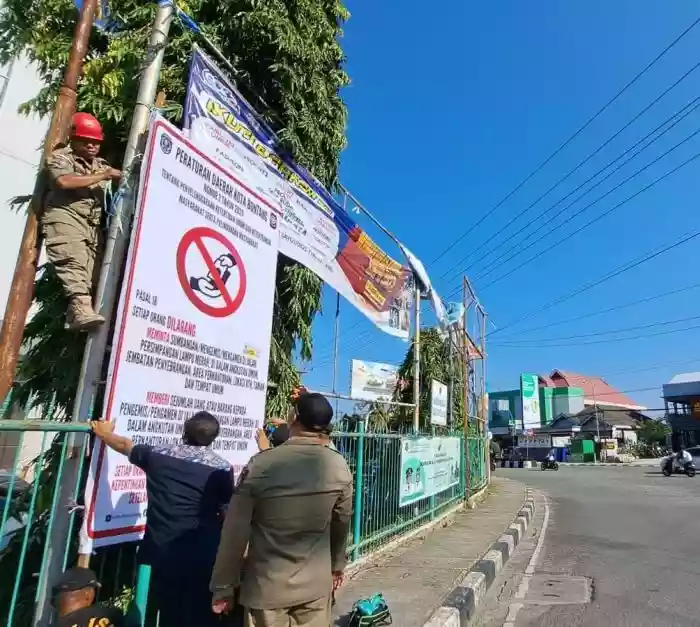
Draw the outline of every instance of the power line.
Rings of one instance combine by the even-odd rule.
[[[546,254],[558,246],[568,241],[574,236],[621,207],[700,157],[700,153],[697,153],[690,158],[618,203],[572,232],[568,234],[561,239],[551,244],[546,248],[486,285],[481,287],[481,291],[490,287]],[[549,232],[522,249],[517,251],[503,263],[496,267],[500,267],[540,241],[546,238],[546,236],[557,230],[577,217],[601,199],[617,189],[665,156],[671,151],[677,149],[678,144],[632,175],[599,198],[585,206],[557,226],[553,227]],[[700,128],[694,134],[684,139],[681,143],[688,141],[691,137],[700,133]],[[493,269],[478,277],[482,278],[490,273]],[[459,291],[455,290],[447,298],[455,294]],[[501,326],[498,331],[504,330]]]
[[[628,90],[696,26],[700,23],[700,16],[679,35],[650,62],[607,102],[580,127],[552,153],[523,179],[519,184],[490,209],[478,220],[435,258],[430,263],[434,263],[443,257],[474,230],[516,193],[560,153]]]
[[[674,295],[695,289],[700,288],[700,283],[665,292],[640,299],[627,303],[604,309],[595,311],[568,319],[556,321],[551,323],[529,328],[515,333],[521,335],[537,330],[546,329],[568,323],[577,321],[595,316],[620,310],[669,296]]]
[[[636,260],[623,265],[599,279],[589,283],[578,289],[554,300],[542,307],[530,312],[511,322],[496,329],[486,336],[491,336],[515,325],[539,313],[546,311],[603,283],[641,265],[694,239],[700,235],[700,230],[696,230],[684,235],[677,241],[673,243],[651,251]]]
[[[550,328],[556,326],[620,310],[666,297],[675,295],[695,289],[700,288],[700,283],[668,291],[608,308],[587,313],[580,316],[552,322],[553,323],[528,328],[515,334],[522,335],[533,331]],[[369,329],[358,335],[353,341],[355,351],[360,350],[372,344],[372,336],[375,330]],[[312,362],[312,370],[316,370],[327,364],[332,362],[333,356],[327,353],[319,355],[320,361]],[[511,340],[505,337],[504,344],[516,343],[519,340]],[[694,362],[698,360],[689,360],[691,361],[677,362],[680,364]],[[641,371],[658,368],[656,367],[638,370]],[[626,373],[614,373],[609,376],[613,376]],[[674,362],[665,365],[674,365]],[[560,339],[570,339],[568,338],[557,338]],[[663,364],[657,367],[663,367]]]
[[[535,338],[524,340],[511,340],[497,345],[513,345],[537,342],[545,342],[584,338],[639,330],[681,323],[700,319],[700,315],[697,316],[687,317],[679,319],[664,321],[642,325],[608,330],[568,336],[561,336],[546,338]]]
[[[700,157],[699,152],[618,203],[610,207],[605,211],[541,251],[486,285],[481,287],[481,292],[521,269],[563,243],[569,242],[571,238],[607,216],[690,164]],[[639,170],[598,198],[580,209],[565,220],[552,228],[546,233],[523,248],[519,248],[508,258],[479,275],[477,279],[482,279],[503,266],[581,215],[601,200],[614,192],[664,158],[671,152],[700,133],[700,128],[690,136]]]
[[[496,238],[521,217],[540,202],[545,197],[606,147],[691,74],[700,67],[700,62],[698,62],[635,116],[603,143],[528,206],[513,217],[499,230],[490,239]],[[548,213],[564,200],[573,194],[645,140],[651,135],[675,117],[681,114],[684,109],[697,102],[700,98],[696,98],[683,109],[676,113],[647,135],[581,184],[531,221],[532,223]],[[476,248],[470,251],[463,259],[453,266],[437,280],[441,279],[470,258],[485,246],[491,240],[486,240]],[[481,257],[478,261],[482,260],[492,252],[505,244],[524,229],[520,230],[508,237],[493,249]],[[674,124],[636,154],[640,153],[684,118],[685,114]],[[473,262],[465,271],[474,265]]]
[[[584,196],[606,180],[613,174],[639,154],[672,128],[698,107],[697,103],[700,97],[697,97],[683,108],[657,127],[631,147],[625,151],[614,160],[609,163],[601,170],[586,181],[566,196],[558,201],[559,203],[574,193],[589,181],[609,167],[614,163],[649,137],[654,133],[676,117],[680,116],[670,127],[666,129],[650,142],[636,153],[629,159],[625,161],[608,175],[567,206],[565,209],[569,208]],[[623,185],[636,176],[656,163],[684,143],[689,140],[700,132],[700,129],[688,137],[636,172],[611,190],[591,203],[575,214],[568,220],[558,225],[554,230],[559,228],[581,214],[584,210],[589,208],[594,204],[602,199]],[[690,70],[679,79],[657,98],[647,107],[641,112],[597,150],[593,153],[577,167],[582,165],[609,143],[618,135],[645,112],[693,71],[699,67],[700,67],[700,63],[698,63]],[[669,172],[655,181],[649,186],[645,188],[633,196],[620,203],[610,210],[587,224],[582,228],[586,228],[606,215],[613,210],[618,208],[650,187],[659,182],[685,165],[689,163],[688,161],[677,168]],[[372,335],[373,330],[371,329],[364,332],[354,339],[356,341]],[[318,367],[332,361],[332,357],[323,359],[313,368]],[[485,274],[489,274],[495,269],[502,266],[514,257],[510,257],[502,264],[493,268]],[[528,248],[542,240],[544,238],[540,238],[519,252],[522,252]],[[446,298],[450,298],[459,292],[459,289],[455,290]],[[357,327],[360,323],[356,323],[348,329],[345,333]],[[507,274],[486,286],[489,287],[494,283],[509,275]],[[688,30],[692,29],[700,20],[700,17],[696,21]],[[370,343],[365,341],[365,344],[358,347],[366,346]],[[579,229],[572,234],[575,234],[584,229]],[[531,259],[524,263],[529,263],[534,259]],[[696,105],[689,110],[685,110],[694,105]],[[545,213],[552,209],[554,207],[550,207]],[[517,232],[511,236],[511,238],[518,234]],[[331,344],[327,343],[323,346],[328,346]],[[534,231],[529,237],[538,231]],[[567,175],[562,181],[569,177]],[[554,189],[556,185],[549,190]],[[694,158],[697,158],[700,154],[699,154]],[[539,218],[544,214],[540,214]],[[441,278],[445,276],[445,274],[443,274]]]
[[[541,348],[564,347],[579,346],[610,343],[614,342],[629,341],[665,335],[693,330],[700,329],[700,325],[695,325],[689,327],[633,336],[621,338],[611,338],[581,342],[571,342],[556,344],[546,344],[526,346],[521,344],[499,343],[491,343],[491,346],[498,346],[504,348],[525,348],[530,349]]]
[[[560,203],[568,198],[620,159],[629,153],[670,122],[674,121],[669,127],[665,129],[647,144],[634,153],[631,157],[625,160],[607,175],[592,186],[565,207],[562,212],[568,209],[612,176],[668,132],[700,106],[700,96],[698,96],[651,131],[641,139],[603,167],[566,195],[561,198],[534,219],[533,223],[551,211]],[[560,228],[609,195],[659,161],[700,132],[700,129],[683,140],[595,200],[549,231],[547,235]],[[578,168],[605,146],[645,112],[662,97],[693,71],[700,67],[700,63],[698,63],[656,99],[630,122],[576,167]],[[505,264],[516,256],[544,239],[542,236],[524,248],[519,248],[516,254],[510,256],[503,263],[493,266],[489,271],[488,266],[483,270],[488,270],[485,274],[477,276],[482,278]],[[523,227],[514,233],[501,243],[486,253],[486,257],[522,232],[527,227]],[[535,234],[547,225],[545,224],[531,232],[525,239],[521,240],[520,245],[524,244]],[[585,228],[621,206],[621,204],[586,225]],[[359,337],[363,338],[371,334],[371,330],[362,333]],[[460,288],[447,295],[448,299],[458,293]],[[549,192],[546,193],[528,207],[528,209],[533,206]],[[504,254],[493,260],[492,265],[504,257]],[[358,327],[360,323],[355,323],[346,332]],[[444,277],[451,272],[452,268],[438,278],[438,280]],[[332,346],[332,342],[327,342],[324,347]],[[660,177],[655,183],[659,182],[665,177]],[[501,229],[496,235],[500,234],[505,229]],[[566,175],[559,183],[569,177]],[[473,264],[463,270],[468,270]],[[666,174],[671,175],[675,170]],[[491,283],[485,287],[489,287],[494,283]],[[557,186],[558,182],[550,191]],[[569,174],[574,173],[573,169]],[[510,221],[507,226],[513,223]],[[573,234],[578,233],[581,229]],[[642,192],[649,188],[645,188]]]
[[[651,387],[639,388],[626,390],[622,390],[610,392],[605,392],[597,393],[595,397],[606,396],[613,396],[617,394],[625,394],[644,391],[659,390],[659,386],[653,386]],[[620,408],[620,411],[661,411],[651,409],[639,410]]]
[[[560,211],[558,215],[561,215],[619,171],[625,166],[650,147],[700,106],[700,96],[698,96],[681,110],[668,118],[643,138],[619,155],[574,189],[551,205],[525,225],[513,233],[505,240],[488,251],[478,260],[464,268],[465,272],[497,250],[503,247],[510,241],[555,209],[560,203],[570,197],[589,183],[620,159],[632,151],[663,127],[675,118],[680,115],[674,122],[641,148],[578,196]],[[523,244],[548,225],[544,223],[537,227],[515,246],[519,246]],[[491,261],[483,270],[495,264],[506,256],[511,251],[507,249]]]
[[[635,374],[640,372],[644,372],[653,370],[665,368],[671,366],[682,365],[699,362],[698,358],[693,358],[693,359],[677,361],[667,362],[663,364],[658,364],[654,366],[630,370],[602,375],[607,377],[618,376],[629,374]]]
[[[700,106],[700,95],[687,104],[680,110],[668,118],[635,144],[626,150],[600,170],[590,177],[580,185],[536,217],[535,221],[539,219],[548,213],[564,200],[572,195],[621,158],[633,150],[657,131],[677,117],[678,119],[650,142],[613,170],[605,177],[592,186],[563,209],[565,211],[598,186],[653,144],[656,141],[673,128],[692,112]],[[674,150],[681,144],[688,140],[697,133],[696,133],[678,144],[624,181],[592,203],[586,206],[584,210],[590,207],[617,189]],[[700,62],[696,66],[670,87],[649,106],[598,149],[585,160],[579,164],[578,168],[617,136],[643,113],[675,86],[686,76],[694,70],[700,67]],[[540,227],[528,235],[521,243],[525,242],[543,227]],[[571,219],[562,223],[553,230],[555,230],[580,214],[584,211],[582,210],[572,216]],[[513,234],[501,244],[504,244],[525,229],[521,229]],[[371,335],[372,330],[362,332],[359,337],[363,338]],[[355,323],[344,332],[346,333],[360,325],[359,323]],[[528,246],[524,249],[519,251],[522,252],[544,238],[540,238]],[[321,348],[327,348],[332,345],[332,342],[326,342]],[[439,279],[444,278],[454,268],[452,268],[438,278]],[[458,293],[459,288],[446,297],[449,298]],[[531,207],[547,194],[545,193],[534,203],[529,206]],[[500,245],[485,254],[487,255],[498,249]],[[513,257],[510,257],[502,264],[496,267],[500,267],[509,261]],[[493,264],[504,256],[502,255],[495,259]],[[568,178],[568,175],[559,181],[560,182]],[[548,191],[550,191],[559,184],[558,183],[553,187]],[[326,359],[323,363],[327,363],[330,360]],[[503,229],[496,234],[497,235],[502,232]],[[573,169],[569,174],[573,173]]]

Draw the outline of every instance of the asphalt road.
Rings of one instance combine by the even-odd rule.
[[[663,477],[657,468],[563,468],[558,471],[498,470],[499,474],[525,483],[539,491],[540,505],[529,534],[490,591],[477,624],[486,627],[575,626],[598,627],[602,625],[638,627],[700,626],[700,474],[692,480],[684,476]],[[545,500],[550,514],[544,529]]]

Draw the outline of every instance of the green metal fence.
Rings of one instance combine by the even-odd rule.
[[[483,438],[468,438],[466,449],[463,434],[451,434],[461,437],[461,453],[460,483],[436,495],[406,506],[399,506],[399,493],[401,482],[401,440],[411,434],[366,431],[364,422],[358,422],[354,432],[343,431],[335,432],[332,437],[337,449],[345,458],[355,479],[355,502],[349,550],[351,561],[355,561],[365,555],[373,552],[390,542],[424,525],[447,509],[483,488],[488,480],[485,453],[486,449]],[[426,433],[423,437],[437,437]]]
[[[34,421],[0,420],[0,505],[2,512],[0,523],[0,623],[10,627],[28,627],[35,624],[40,591],[46,584],[49,538],[59,505],[59,486],[69,459],[77,456],[79,465],[78,479],[72,489],[72,504],[82,503],[82,490],[87,473],[88,425],[50,421]],[[358,423],[353,430],[333,433],[334,444],[347,461],[355,479],[355,512],[349,542],[350,559],[354,561],[421,526],[483,487],[487,480],[484,440],[477,438],[461,439],[462,465],[460,483],[437,495],[399,508],[401,433],[365,432],[364,423]],[[89,562],[102,583],[99,600],[128,612],[133,624],[155,626],[158,621],[152,607],[148,607],[148,571],[136,564],[136,543],[129,543],[97,550]],[[63,568],[77,561],[78,533],[82,518],[82,508],[76,505],[70,509],[70,530],[60,547],[51,547],[62,554]]]

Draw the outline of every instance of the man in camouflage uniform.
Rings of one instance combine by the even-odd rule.
[[[102,244],[101,220],[106,188],[110,181],[118,181],[121,177],[120,171],[110,167],[106,161],[97,156],[104,136],[100,123],[91,114],[77,113],[73,116],[71,133],[70,146],[56,149],[47,162],[48,186],[41,223],[48,259],[53,265],[69,301],[66,323],[67,328],[75,330],[91,330],[103,323],[105,319],[95,312],[92,305],[92,290],[96,260]]]

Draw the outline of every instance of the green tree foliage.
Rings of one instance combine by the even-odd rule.
[[[421,329],[420,340],[420,429],[428,429],[430,425],[430,398],[432,379],[447,384],[452,377],[454,395],[453,414],[455,422],[447,427],[456,430],[463,430],[464,386],[461,356],[458,350],[450,345],[449,339],[443,339],[436,328]],[[400,400],[404,402],[412,402],[413,396],[414,368],[414,342],[412,342],[399,370],[399,378],[407,383],[399,393]],[[413,411],[402,408],[399,414],[403,423],[410,423],[413,419]]]
[[[349,82],[343,69],[344,55],[338,40],[343,22],[350,16],[339,0],[264,0],[234,0],[224,3],[213,0],[187,0],[179,5],[199,22],[207,36],[218,45],[237,70],[236,80],[241,90],[278,133],[286,148],[327,186],[335,185],[340,152],[345,144],[346,110],[338,91]],[[102,152],[112,163],[120,164],[128,132],[155,4],[141,0],[109,0],[112,11],[124,26],[117,36],[107,36],[94,29],[78,93],[78,109],[94,113],[103,123],[107,138]],[[20,108],[24,113],[46,115],[52,110],[69,52],[77,14],[72,0],[5,0],[0,11],[0,58],[6,60],[24,52],[35,63],[46,86]],[[62,331],[65,309],[54,274],[45,273],[37,285],[38,320],[29,327],[25,340],[32,347],[23,360],[18,375],[21,396],[44,393],[48,386],[57,391],[60,408],[69,411],[74,396],[76,368],[85,338]],[[279,264],[273,328],[274,336],[269,377],[278,385],[269,392],[268,412],[284,413],[291,390],[299,381],[292,359],[296,350],[302,359],[310,358],[312,349],[311,322],[320,308],[321,282],[312,272],[282,257]],[[178,123],[186,88],[188,61],[195,39],[183,27],[174,23],[165,55],[160,87],[169,98],[164,114]],[[49,373],[45,372],[48,363],[53,364]]]
[[[665,445],[667,436],[670,435],[671,431],[670,427],[666,424],[656,420],[647,420],[642,423],[637,432],[639,440],[648,445]]]

